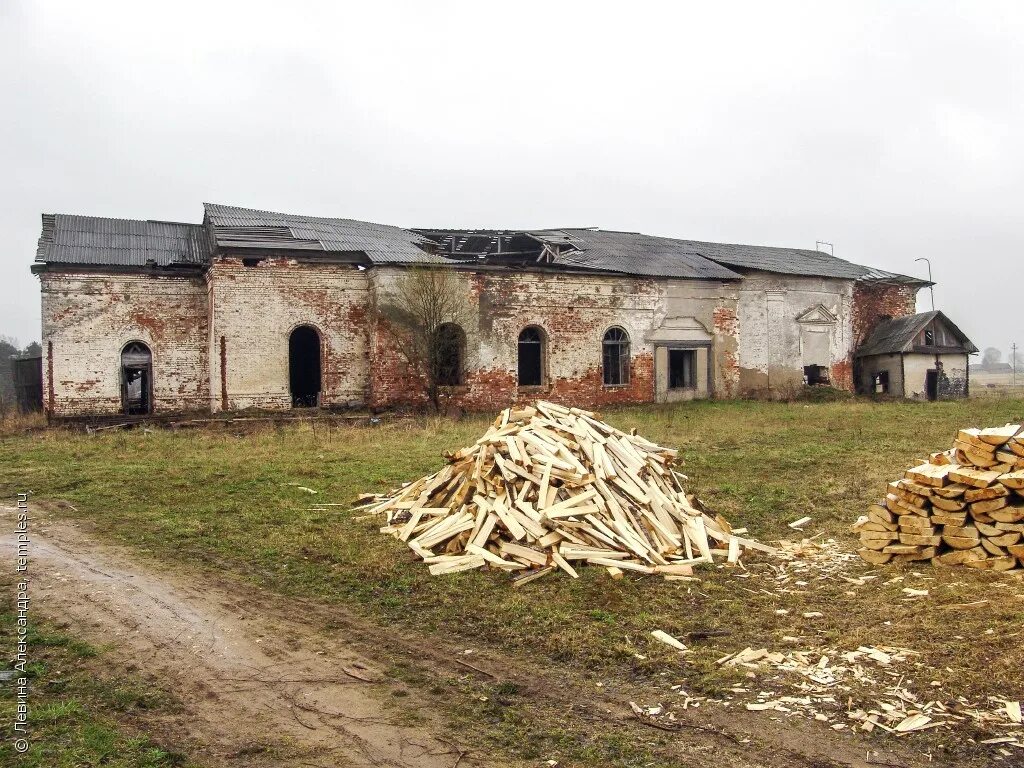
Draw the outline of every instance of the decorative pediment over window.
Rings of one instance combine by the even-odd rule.
[[[712,336],[704,325],[694,317],[673,316],[665,318],[660,327],[650,334],[648,340],[652,342],[700,342],[711,343]]]
[[[838,317],[822,304],[818,304],[799,315],[796,319],[797,323],[813,325],[832,325],[837,322]]]

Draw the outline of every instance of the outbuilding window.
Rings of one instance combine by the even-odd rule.
[[[518,340],[518,386],[538,386],[544,383],[545,336],[543,330],[536,326],[528,326],[521,331]]]
[[[608,386],[625,385],[629,383],[630,344],[628,334],[620,327],[611,327],[604,335],[602,345],[603,383]]]
[[[889,391],[889,374],[887,370],[883,370],[876,373],[874,377],[874,394],[887,394]]]

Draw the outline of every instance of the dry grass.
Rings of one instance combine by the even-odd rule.
[[[45,414],[41,412],[22,413],[16,410],[9,410],[0,415],[0,435],[16,435],[43,429],[47,426]]]
[[[589,568],[578,581],[552,576],[513,592],[502,575],[474,572],[433,579],[402,544],[375,531],[380,522],[359,520],[344,507],[317,507],[318,502],[348,503],[360,492],[380,491],[439,468],[441,451],[466,445],[482,432],[488,420],[474,417],[459,423],[436,420],[399,422],[374,428],[289,426],[238,436],[216,432],[125,432],[88,436],[57,431],[0,438],[4,494],[30,489],[42,498],[67,500],[102,531],[165,559],[205,563],[282,591],[346,603],[377,619],[563,664],[580,674],[649,685],[653,694],[677,682],[696,692],[717,693],[735,678],[713,664],[715,658],[747,646],[779,648],[788,634],[809,648],[888,644],[911,648],[924,654],[906,682],[916,690],[981,699],[989,693],[1024,699],[1020,678],[1024,586],[1016,577],[930,567],[881,569],[882,577],[858,587],[838,578],[817,579],[782,594],[767,562],[750,561],[748,577],[728,568],[708,568],[697,586],[636,577],[613,582],[601,571]],[[957,427],[1003,423],[1024,417],[1024,400],[982,400],[951,403],[701,403],[669,407],[624,409],[605,415],[615,425],[683,450],[694,487],[706,502],[765,542],[794,534],[785,523],[806,514],[814,518],[807,531],[835,537],[849,551],[858,545],[848,526],[902,469],[929,452],[949,446]],[[686,663],[648,637],[655,627],[680,636],[711,634],[695,642]],[[904,586],[928,588],[929,597],[907,603]],[[880,571],[858,563],[848,569],[851,576]],[[989,601],[973,609],[954,607],[981,599]],[[821,611],[821,619],[803,620],[806,611]]]

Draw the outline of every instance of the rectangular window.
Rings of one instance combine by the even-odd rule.
[[[817,365],[804,366],[804,375],[806,384],[811,386],[818,385],[830,385],[830,375],[828,367]]]
[[[696,388],[696,350],[669,349],[669,389],[677,389]]]

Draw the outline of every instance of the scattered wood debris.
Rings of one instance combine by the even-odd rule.
[[[436,473],[412,482],[383,499],[375,498],[369,513],[387,513],[387,524],[380,530],[405,542],[437,575],[479,568],[499,569],[511,573],[514,587],[523,585],[558,569],[575,579],[581,563],[603,567],[615,579],[627,571],[675,579],[692,577],[694,565],[722,560],[734,566],[746,550],[776,551],[738,534],[723,517],[710,513],[697,498],[684,492],[685,476],[675,471],[677,452],[611,427],[591,412],[540,401],[531,406],[505,409],[476,444],[447,455],[448,465]]]
[[[718,665],[748,670],[748,675],[769,671],[782,674],[781,682],[793,676],[798,676],[798,684],[784,684],[791,691],[788,695],[766,690],[772,681],[758,674],[758,692],[739,687],[730,690],[737,694],[754,694],[752,700],[741,701],[747,710],[778,713],[785,716],[801,716],[827,723],[834,731],[857,727],[866,732],[876,730],[901,735],[937,728],[949,729],[968,722],[984,733],[999,734],[979,743],[1024,748],[1024,725],[1019,702],[992,697],[984,705],[961,697],[954,699],[921,699],[907,686],[907,668],[921,668],[920,654],[910,649],[886,646],[861,646],[847,651],[834,648],[782,652],[750,648],[718,658]],[[854,709],[854,699],[871,701],[870,705]]]
[[[906,471],[904,478],[889,484],[886,498],[868,508],[867,515],[859,518],[852,529],[859,534],[862,547],[857,551],[865,561],[875,564],[894,562],[929,560],[934,564],[957,565],[1002,571],[1024,566],[1024,431],[1019,424],[997,428],[959,430],[951,450],[931,455],[928,461]]]

